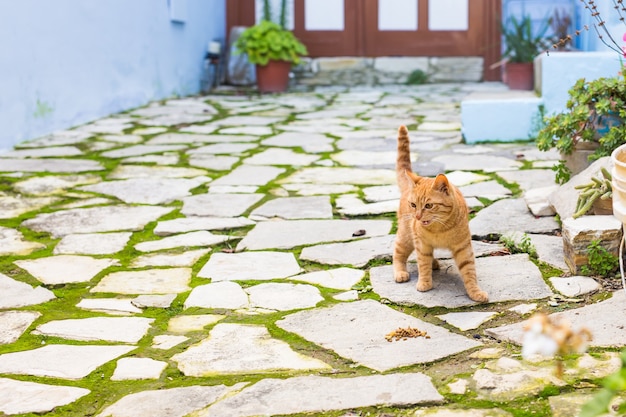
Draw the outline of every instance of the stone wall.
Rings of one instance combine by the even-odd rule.
[[[412,71],[421,70],[428,76],[428,82],[475,82],[482,81],[483,63],[483,57],[380,57],[376,58],[366,57],[329,57],[327,58],[304,58],[301,63],[293,68],[296,84],[309,86],[328,85],[362,85],[405,84]]]

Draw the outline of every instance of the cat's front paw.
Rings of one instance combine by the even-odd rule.
[[[423,280],[418,280],[416,287],[417,290],[421,292],[423,292],[428,291],[432,289],[432,281],[428,282],[422,281]]]
[[[484,291],[475,291],[470,294],[468,294],[470,298],[474,301],[481,303],[483,303],[488,302],[489,298],[488,299],[488,294]]]
[[[410,280],[409,273],[406,271],[399,271],[401,272],[396,272],[394,275],[395,281],[398,283],[406,282]]]

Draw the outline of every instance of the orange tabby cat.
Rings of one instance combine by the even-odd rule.
[[[417,291],[429,291],[432,287],[432,271],[439,268],[433,253],[435,248],[445,248],[451,251],[461,276],[468,295],[472,300],[479,302],[488,302],[488,294],[479,288],[476,275],[475,260],[471,243],[471,235],[469,229],[468,207],[460,191],[450,183],[445,175],[440,174],[435,178],[421,177],[412,172],[408,132],[405,126],[400,126],[398,133],[398,151],[396,169],[398,185],[401,193],[400,203],[397,214],[398,218],[398,227],[393,256],[394,277],[396,282],[407,282],[409,278],[405,263],[414,249],[417,255],[418,274]]]

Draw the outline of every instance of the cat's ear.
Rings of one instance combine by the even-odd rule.
[[[409,183],[410,184],[413,186],[417,185],[421,180],[423,178],[408,170],[405,170],[405,177]]]
[[[433,189],[449,195],[450,191],[450,185],[447,178],[444,174],[439,174],[435,179],[433,187]]]

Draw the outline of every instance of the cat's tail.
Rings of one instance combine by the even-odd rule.
[[[397,145],[397,151],[396,172],[398,185],[402,188],[402,184],[406,181],[406,172],[412,172],[410,153],[410,144],[407,126],[401,125],[398,130]]]

